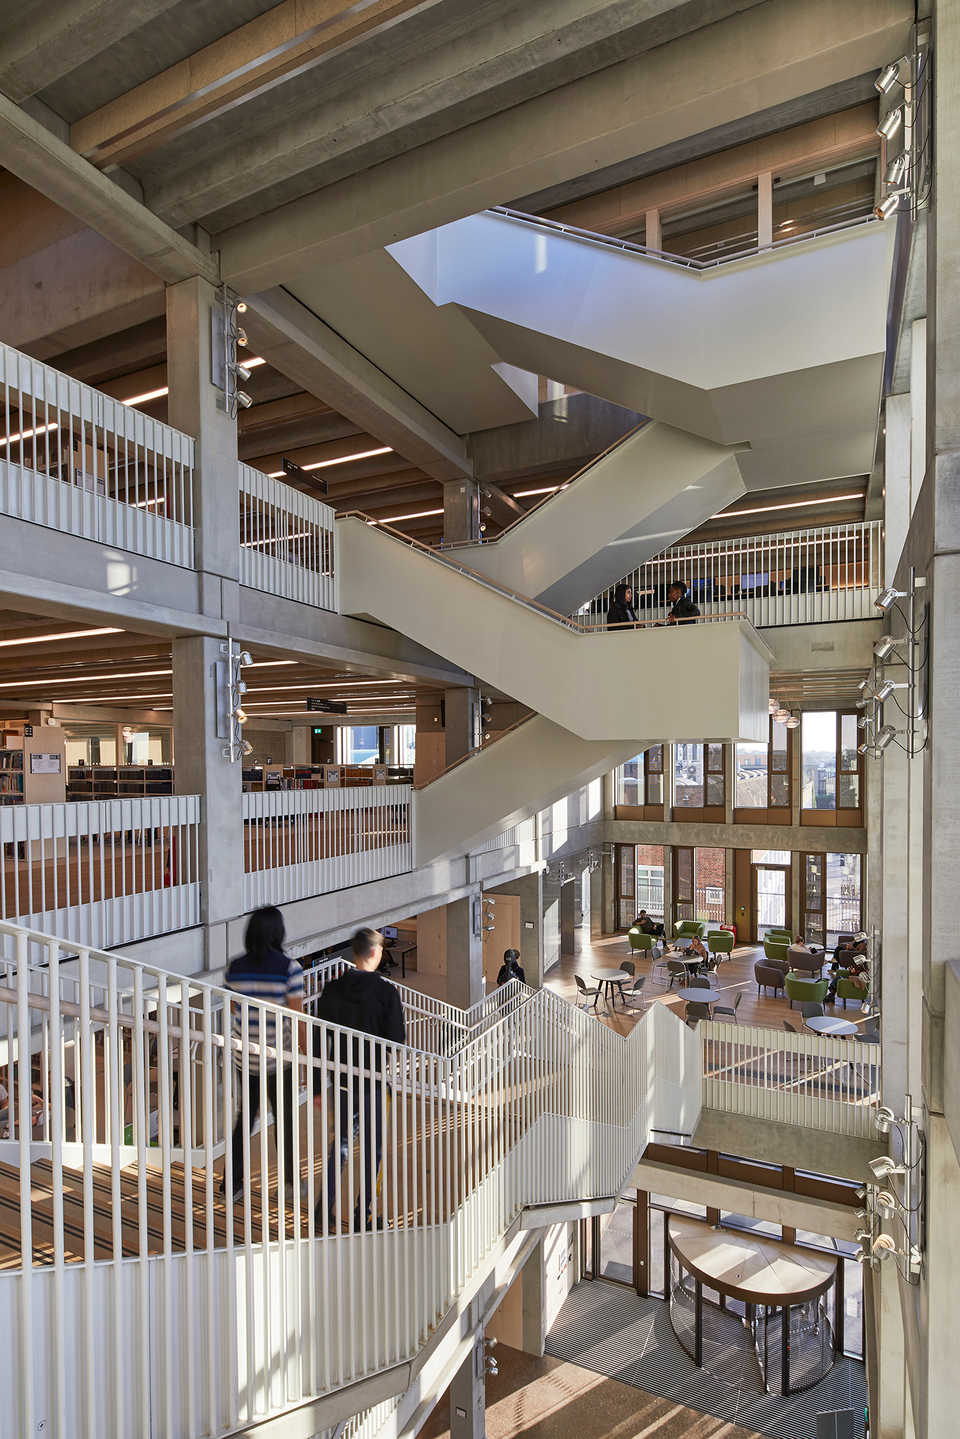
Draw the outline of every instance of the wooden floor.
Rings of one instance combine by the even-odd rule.
[[[544,986],[575,1004],[582,1003],[573,977],[580,974],[588,988],[595,988],[597,982],[592,976],[601,969],[616,969],[623,960],[632,960],[637,974],[647,976],[643,992],[648,1004],[652,1001],[666,1004],[683,1017],[686,1002],[676,997],[676,987],[671,992],[652,961],[645,955],[631,953],[627,938],[625,934],[580,941],[574,954],[565,956],[546,973]],[[739,1024],[783,1030],[785,1020],[801,1031],[802,1020],[798,1006],[792,1010],[784,992],[775,995],[768,989],[759,995],[754,973],[754,963],[763,957],[763,946],[741,945],[721,961],[716,977],[725,1003],[732,1006],[738,993],[743,996],[736,1015]],[[642,1009],[624,1011],[618,1001],[615,1014],[601,1004],[598,1018],[619,1032],[628,1033],[641,1016]],[[845,1011],[841,1003],[825,1006],[825,1012],[861,1025],[863,1021],[858,1003],[848,1000]]]

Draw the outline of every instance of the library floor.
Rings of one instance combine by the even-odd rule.
[[[547,1354],[541,1360],[502,1345],[495,1350],[500,1372],[486,1380],[486,1439],[572,1439],[706,1439],[767,1439],[756,1430],[744,1428]],[[422,1439],[447,1439],[450,1433],[449,1394],[445,1394],[421,1431]]]

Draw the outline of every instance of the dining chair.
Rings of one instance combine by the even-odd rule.
[[[588,989],[580,975],[574,976],[579,993],[579,998],[585,1002],[592,999],[592,1005],[585,1005],[586,1008],[593,1008],[596,1012],[598,1003],[601,996],[602,986],[598,984],[596,988],[592,989]]]
[[[721,1016],[731,1016],[735,1022],[738,1022],[737,1011],[741,1002],[743,997],[742,992],[738,992],[735,998],[732,1006],[723,1006],[715,1005],[713,1009],[713,1017]]]
[[[642,1008],[646,1009],[646,1002],[643,990],[646,980],[646,975],[641,975],[634,979],[632,987],[628,988],[625,993],[621,992],[625,1007],[628,1001],[633,1005],[638,997],[641,1002]]]

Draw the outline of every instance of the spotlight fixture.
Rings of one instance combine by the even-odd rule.
[[[880,1190],[876,1197],[876,1208],[881,1217],[886,1218],[892,1218],[896,1212],[897,1201],[894,1195],[888,1191]]]
[[[907,592],[888,587],[883,590],[874,602],[876,607],[884,612],[888,612],[898,598],[907,598]]]
[[[248,721],[248,714],[239,706],[233,710],[233,716],[241,726]]]
[[[893,650],[898,646],[906,643],[905,639],[899,639],[895,638],[891,635],[886,635],[874,643],[873,650],[875,657],[878,661],[884,661]]]
[[[876,700],[876,695],[872,693],[862,699],[857,701],[855,707],[862,710],[875,704]]]
[[[899,185],[906,173],[908,165],[908,158],[905,151],[889,162],[885,170],[884,179],[885,183],[892,185]]]
[[[238,403],[242,408],[247,409],[251,407],[253,403],[252,399],[246,392],[238,390],[236,393],[236,399]]]
[[[876,749],[880,752],[884,751],[894,739],[897,732],[893,726],[889,725],[884,725],[878,733],[876,741]]]
[[[247,367],[241,364],[237,364],[235,368],[237,376],[241,381],[245,382],[249,380],[251,372]]]
[[[875,216],[879,219],[886,220],[899,208],[899,201],[901,197],[910,193],[908,189],[899,189],[888,194],[874,210]]]
[[[910,58],[904,55],[884,67],[874,82],[875,88],[880,94],[887,94],[900,80],[900,67]]]
[[[243,756],[247,756],[251,754],[253,750],[253,747],[251,743],[245,739],[241,739],[239,747]]]
[[[884,1134],[889,1134],[896,1122],[896,1118],[893,1110],[888,1106],[881,1106],[876,1113],[875,1120],[876,1127],[879,1133]]]
[[[239,314],[245,314],[248,308],[246,302],[242,300],[238,300],[236,307],[236,312]]]
[[[888,141],[895,135],[903,121],[903,107],[901,106],[889,112],[877,127],[876,132]]]
[[[876,1178],[880,1180],[896,1175],[904,1175],[906,1171],[904,1165],[898,1165],[890,1156],[882,1156],[869,1162],[869,1166]]]
[[[894,693],[896,686],[892,680],[886,680],[875,693],[875,697],[878,703],[884,703]]]
[[[242,328],[238,328],[236,332],[236,344],[246,347],[249,342],[244,330]]]

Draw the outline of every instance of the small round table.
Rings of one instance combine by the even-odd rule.
[[[689,1002],[693,1002],[713,1004],[719,1001],[721,996],[719,989],[712,987],[684,986],[674,991],[677,997]]]
[[[838,1036],[849,1036],[858,1033],[858,1026],[854,1023],[842,1019],[824,1015],[825,1016],[813,1016],[805,1021],[806,1027],[816,1033]]]
[[[625,970],[608,968],[592,972],[591,977],[604,987],[604,1003],[610,1002],[611,1008],[615,1008],[615,1000],[616,994],[622,984],[633,982],[633,977]]]

